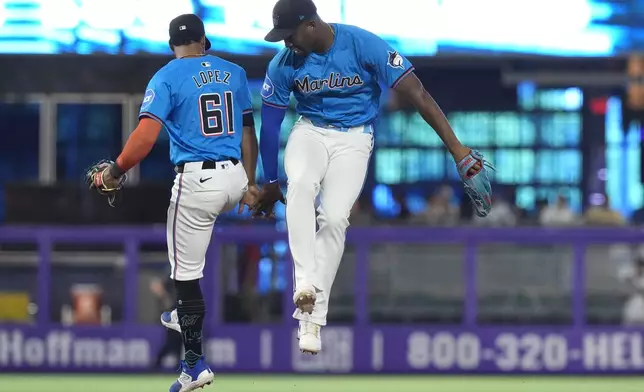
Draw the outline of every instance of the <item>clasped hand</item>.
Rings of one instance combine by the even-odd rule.
[[[253,199],[248,202],[247,204],[252,213],[253,218],[267,219],[274,218],[274,206],[279,201],[285,203],[279,184],[277,182],[264,185],[261,190],[257,190]]]
[[[240,201],[238,210],[238,214],[242,214],[244,210],[244,206],[248,207],[249,211],[253,211],[257,203],[260,192],[258,187],[255,185],[250,185],[244,195]]]

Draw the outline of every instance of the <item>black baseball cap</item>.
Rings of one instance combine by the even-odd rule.
[[[184,14],[178,16],[171,21],[169,27],[170,44],[187,40],[190,40],[198,42],[205,36],[205,29],[203,21],[195,14]],[[211,48],[211,44],[207,37],[205,39],[205,50],[209,50]]]
[[[312,0],[279,0],[274,7],[273,12],[273,29],[266,35],[265,40],[269,42],[278,42],[287,38],[303,23],[312,19],[317,13],[317,9]]]

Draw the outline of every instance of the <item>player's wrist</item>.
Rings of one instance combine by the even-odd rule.
[[[115,162],[110,165],[109,169],[109,173],[113,178],[117,179],[124,175],[125,171],[118,165],[119,164]]]
[[[471,153],[471,149],[459,143],[457,145],[453,146],[449,146],[448,149],[453,157],[457,163],[467,156],[467,155]]]

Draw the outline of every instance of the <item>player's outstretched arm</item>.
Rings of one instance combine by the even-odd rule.
[[[116,160],[110,167],[108,171],[103,174],[103,182],[107,185],[118,182],[119,178],[130,169],[136,165],[146,157],[153,147],[162,128],[161,123],[149,117],[142,117],[136,129],[130,134],[122,152]]]
[[[240,202],[239,206],[238,213],[242,213],[245,205],[252,210],[255,206],[259,195],[259,191],[256,185],[256,171],[258,155],[258,142],[255,127],[251,96],[245,71],[243,69],[240,74],[240,84],[238,92],[239,96],[239,103],[242,110],[242,125],[241,156],[243,165],[248,181],[248,189]]]
[[[464,188],[471,200],[478,216],[484,217],[491,211],[491,198],[492,192],[489,179],[484,166],[493,167],[485,160],[481,154],[466,147],[459,141],[447,119],[438,105],[424,87],[415,74],[411,72],[400,81],[395,90],[412,103],[424,119],[437,133],[455,160],[459,174],[464,184]]]
[[[262,123],[260,131],[260,150],[264,173],[265,178],[268,183],[276,183],[278,178],[278,165],[279,143],[279,137],[282,123],[286,114],[286,108],[280,108],[268,105],[264,103],[261,109],[261,115]]]
[[[238,212],[240,215],[243,211],[245,205],[251,210],[255,207],[259,193],[256,183],[256,172],[258,153],[258,141],[254,125],[250,125],[250,121],[246,123],[249,124],[243,126],[241,147],[242,161],[248,180],[248,190],[239,204]],[[252,118],[252,113],[247,115]]]
[[[260,151],[264,172],[264,176],[267,183],[262,187],[257,205],[254,212],[256,216],[271,216],[273,207],[278,200],[283,200],[283,198],[278,181],[278,166],[279,144],[279,137],[282,123],[285,117],[287,109],[277,107],[263,103],[261,113],[262,123],[260,133]]]
[[[264,173],[265,184],[262,188],[257,206],[254,212],[254,216],[272,216],[273,208],[276,202],[283,199],[278,179],[278,163],[281,126],[288,110],[293,82],[293,75],[294,69],[290,66],[287,58],[289,54],[288,50],[283,50],[274,57],[269,64],[261,92],[262,101],[261,116],[262,121],[260,133],[260,152]]]
[[[258,155],[258,141],[254,125],[250,126],[244,126],[243,129],[241,149],[243,165],[248,178],[249,186],[256,186],[256,171]]]
[[[123,150],[119,157],[117,158],[116,163],[124,172],[135,166],[145,158],[150,152],[156,142],[162,128],[162,124],[154,119],[147,117],[142,117],[137,127],[128,138]]]
[[[107,195],[109,204],[114,207],[115,195],[121,188],[126,179],[125,173],[147,156],[155,143],[161,129],[161,124],[156,121],[146,117],[141,120],[138,126],[129,137],[123,150],[115,162],[103,160],[89,168],[85,178],[90,184],[90,189],[97,189],[102,195]]]
[[[401,80],[395,89],[399,93],[414,105],[425,121],[434,129],[456,161],[457,163],[470,153],[470,149],[461,144],[444,114],[436,102],[426,90],[416,75],[412,72]]]

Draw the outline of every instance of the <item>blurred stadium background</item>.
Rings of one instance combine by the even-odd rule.
[[[461,140],[487,155],[499,170],[493,174],[495,196],[493,213],[486,219],[474,219],[451,160],[437,136],[393,92],[385,91],[370,175],[352,215],[349,244],[335,285],[323,353],[309,358],[298,353],[291,314],[291,270],[282,207],[275,222],[253,222],[233,214],[220,220],[213,238],[204,286],[209,302],[205,350],[223,391],[388,391],[394,389],[455,391],[562,391],[571,389],[642,391],[644,366],[644,202],[643,178],[644,54],[644,0],[399,0],[395,1],[316,0],[322,17],[328,21],[355,24],[379,34],[412,60],[420,78],[445,111]],[[0,0],[0,391],[165,390],[176,375],[177,343],[157,324],[159,313],[173,303],[168,285],[164,224],[173,171],[168,159],[168,139],[163,135],[148,158],[132,174],[118,209],[113,209],[82,185],[83,169],[100,158],[115,158],[135,123],[147,80],[172,57],[167,46],[167,24],[172,17],[190,11],[201,16],[217,53],[244,66],[251,80],[259,123],[259,90],[267,62],[280,46],[262,41],[271,24],[272,0]],[[282,140],[284,144],[296,113],[292,112],[283,125]]]

